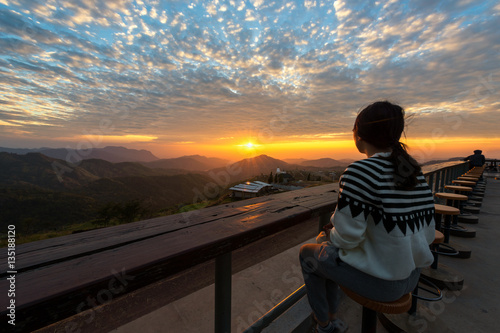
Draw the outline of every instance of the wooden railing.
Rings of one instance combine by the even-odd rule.
[[[1,253],[0,258],[2,276],[0,304],[2,319],[2,331],[79,332],[106,332],[132,321],[215,282],[215,332],[230,332],[231,275],[316,236],[319,226],[327,223],[336,205],[338,183],[320,186],[236,202],[185,213],[158,218],[25,244],[15,247],[15,265],[9,267],[7,250]],[[466,172],[466,162],[426,172],[427,178],[435,191],[454,176]],[[12,288],[16,294],[12,297],[5,297]],[[7,321],[12,317],[15,326]]]
[[[202,209],[197,211],[163,217],[20,245],[15,248],[15,266],[7,267],[7,251],[2,251],[0,259],[2,272],[0,305],[2,317],[2,330],[25,332],[39,329],[43,332],[106,332],[142,316],[210,284],[217,280],[216,332],[226,331],[230,314],[227,308],[231,274],[251,266],[306,240],[317,233],[317,217],[328,217],[334,209],[337,195],[337,184],[330,184]],[[11,285],[12,280],[16,297],[5,297]],[[13,313],[15,326],[8,323],[6,319],[9,313]],[[16,303],[13,311],[8,309],[11,298]]]
[[[442,192],[444,191],[444,186],[450,184],[455,179],[466,172],[469,168],[468,162],[452,161],[454,162],[449,162],[433,165],[427,167],[423,167],[423,171],[427,181],[433,193]]]

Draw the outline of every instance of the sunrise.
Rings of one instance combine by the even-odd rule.
[[[226,333],[453,332],[494,332],[498,329],[499,269],[500,207],[500,2],[496,0],[0,0],[0,291],[0,332]]]
[[[400,1],[354,3],[339,1],[271,2],[257,1],[153,1],[93,1],[80,6],[71,1],[50,0],[45,2],[2,0],[0,4],[1,54],[0,145],[12,148],[66,147],[118,145],[138,149],[147,149],[161,158],[171,158],[195,153],[235,160],[242,156],[260,152],[288,158],[355,158],[357,153],[349,143],[350,133],[357,111],[374,100],[387,99],[401,104],[412,117],[407,126],[407,138],[414,148],[423,149],[432,141],[433,147],[420,155],[430,158],[465,156],[478,147],[492,157],[499,156],[497,125],[500,121],[498,107],[499,73],[497,53],[499,45],[498,22],[500,7],[495,1],[426,3]],[[451,137],[463,138],[463,145],[453,147]]]

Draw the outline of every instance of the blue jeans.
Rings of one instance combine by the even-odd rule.
[[[407,279],[393,281],[385,280],[370,275],[360,271],[341,261],[338,255],[338,248],[330,246],[325,242],[321,244],[306,244],[301,247],[299,257],[308,297],[309,303],[318,321],[325,322],[329,321],[329,313],[333,314],[337,312],[339,303],[339,284],[347,288],[360,295],[376,301],[387,302],[397,300],[405,294],[411,292],[417,285],[420,273],[420,269],[415,269]]]

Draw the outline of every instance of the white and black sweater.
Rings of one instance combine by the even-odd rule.
[[[429,266],[434,260],[429,248],[435,237],[434,204],[432,194],[423,175],[418,176],[421,183],[411,190],[396,189],[393,176],[394,168],[391,162],[385,159],[390,153],[378,153],[369,158],[352,163],[342,175],[339,182],[340,188],[337,207],[331,219],[334,226],[330,237],[334,246],[338,247],[341,260],[363,272],[385,280],[399,280],[407,278],[414,269]]]

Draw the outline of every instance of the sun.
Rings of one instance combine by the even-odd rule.
[[[253,154],[260,150],[261,149],[261,145],[259,144],[257,144],[251,141],[246,141],[236,146],[241,150],[241,151],[245,153],[249,153]]]

